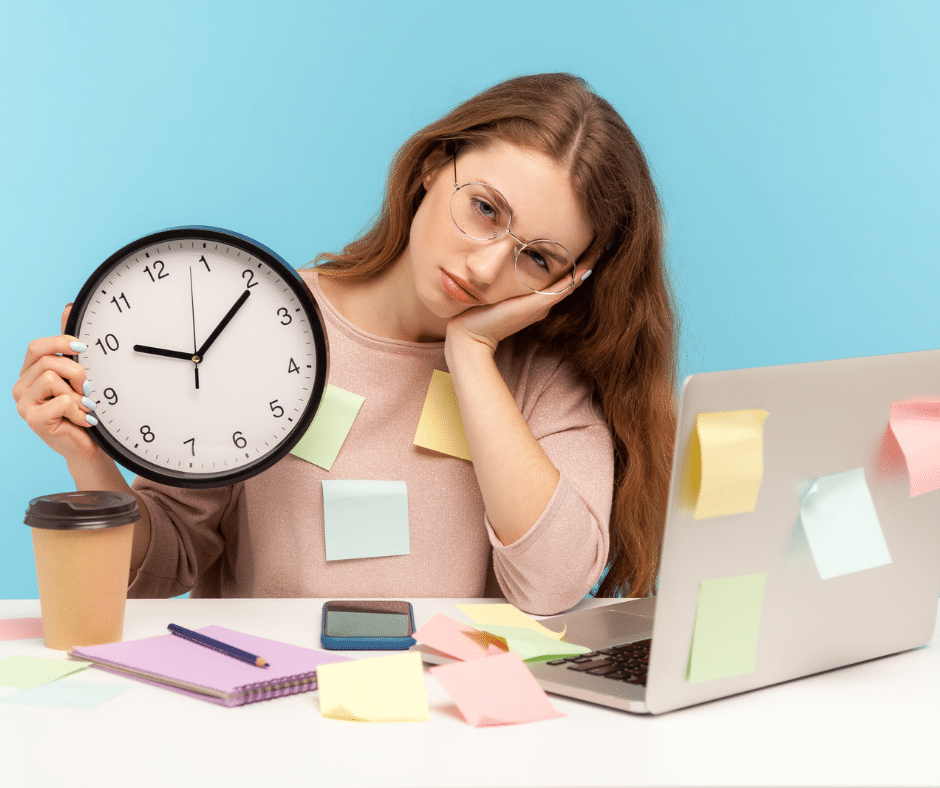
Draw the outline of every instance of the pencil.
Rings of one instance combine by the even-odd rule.
[[[268,667],[269,663],[265,659],[222,642],[174,624],[169,624],[168,629],[173,634],[236,659],[261,667]]]

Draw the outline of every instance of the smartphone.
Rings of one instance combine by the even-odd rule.
[[[331,600],[323,604],[321,643],[324,648],[334,650],[405,650],[416,643],[412,636],[415,630],[413,610],[411,602],[386,600],[366,601]]]

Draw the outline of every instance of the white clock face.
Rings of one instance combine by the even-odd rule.
[[[249,469],[270,464],[270,456],[292,437],[299,438],[298,425],[306,427],[320,398],[325,375],[323,333],[311,299],[289,270],[278,271],[256,247],[240,248],[217,238],[179,236],[135,249],[98,272],[80,297],[77,336],[89,349],[77,357],[87,372],[99,422],[99,435],[112,455],[144,476],[193,486],[252,475]]]

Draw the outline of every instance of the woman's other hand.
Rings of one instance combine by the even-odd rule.
[[[12,392],[19,414],[43,441],[68,461],[93,459],[99,450],[86,430],[97,422],[93,415],[94,403],[88,396],[87,375],[82,365],[67,356],[77,353],[82,344],[76,338],[64,334],[36,339],[29,343],[19,378],[14,385]],[[69,303],[63,312],[62,319],[63,332],[71,307]]]

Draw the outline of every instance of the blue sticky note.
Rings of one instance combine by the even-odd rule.
[[[0,703],[63,708],[94,709],[131,689],[130,685],[66,680],[20,690],[0,699]]]
[[[800,517],[816,566],[823,580],[892,563],[891,558],[862,468],[820,477],[813,483],[801,502]]]
[[[405,482],[380,480],[322,480],[324,514],[326,561],[410,554],[407,486]]]

